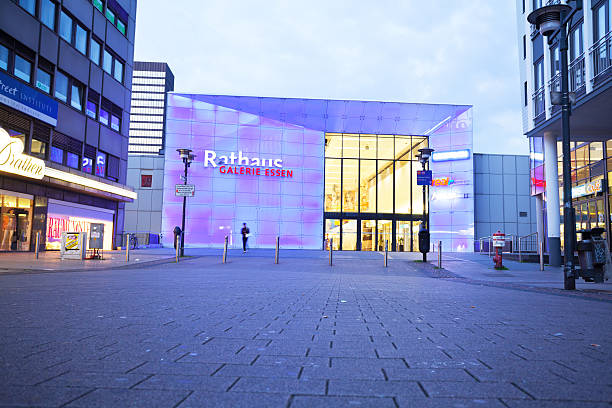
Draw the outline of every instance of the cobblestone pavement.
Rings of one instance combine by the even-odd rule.
[[[437,279],[413,261],[393,261],[386,270],[379,255],[339,255],[330,269],[324,256],[282,258],[278,266],[269,258],[231,254],[229,264],[220,264],[218,257],[203,257],[183,262],[126,270],[29,274],[0,276],[0,406],[142,407],[399,407],[611,407],[612,396],[612,301],[472,284],[446,279]]]

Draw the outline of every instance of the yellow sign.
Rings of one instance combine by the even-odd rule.
[[[39,159],[23,154],[24,147],[22,141],[17,138],[11,138],[8,132],[4,129],[0,127],[0,171],[11,173],[26,177],[38,179],[42,179],[45,171],[45,164],[43,160]]]
[[[66,237],[66,241],[65,246],[66,250],[79,250],[79,235],[77,234],[67,234]]]

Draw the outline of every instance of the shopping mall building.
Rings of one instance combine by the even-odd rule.
[[[250,247],[274,247],[277,235],[283,247],[321,249],[325,239],[333,238],[333,247],[345,250],[381,250],[386,240],[394,251],[418,251],[417,234],[424,214],[422,186],[417,185],[416,173],[423,168],[417,157],[419,148],[429,147],[435,150],[429,164],[433,174],[433,184],[428,190],[425,212],[429,217],[432,241],[442,241],[445,248],[455,251],[472,250],[474,237],[474,172],[472,142],[472,106],[331,100],[201,95],[170,93],[167,102],[162,228],[163,244],[172,246],[174,226],[181,225],[182,197],[176,196],[175,185],[183,183],[184,165],[175,149],[190,148],[196,156],[189,169],[188,183],[196,185],[195,195],[187,199],[186,224],[186,247],[221,247],[227,235],[231,247],[241,246],[240,230],[245,222],[251,231]]]

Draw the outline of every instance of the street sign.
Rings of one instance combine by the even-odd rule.
[[[417,185],[432,185],[432,171],[430,170],[418,170],[417,173]]]
[[[191,184],[176,184],[175,187],[175,195],[181,197],[193,197],[195,193],[195,185]]]

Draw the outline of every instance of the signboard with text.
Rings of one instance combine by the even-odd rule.
[[[432,185],[432,171],[430,170],[418,170],[417,173],[417,185]]]
[[[175,187],[175,195],[181,197],[193,197],[195,194],[195,185],[191,184],[176,184]]]
[[[57,126],[58,103],[48,96],[28,86],[5,74],[0,71],[0,102],[10,107],[49,124],[53,126]]]

